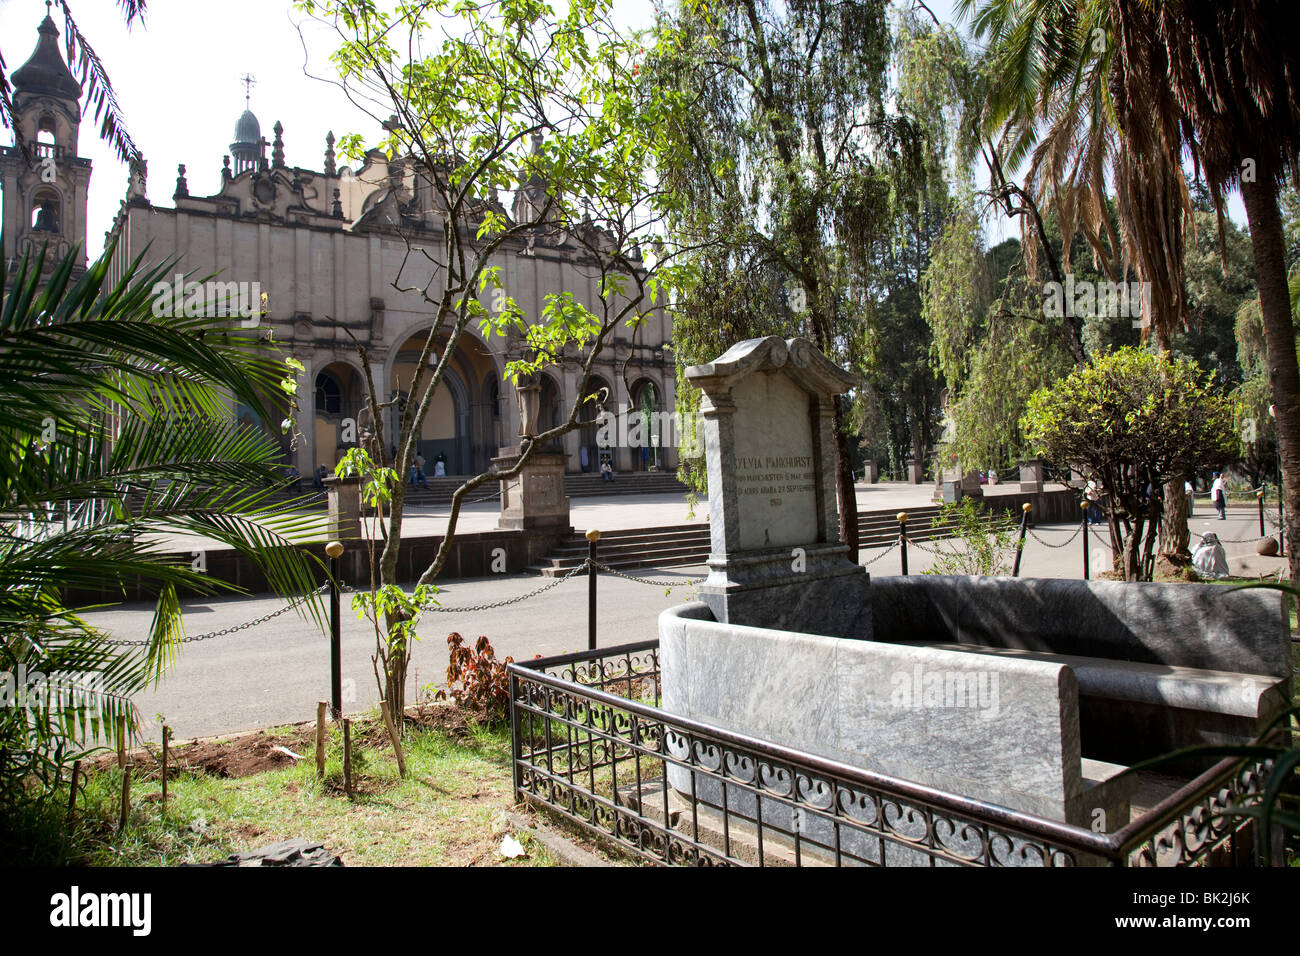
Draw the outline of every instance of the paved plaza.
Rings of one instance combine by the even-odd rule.
[[[148,733],[159,712],[181,737],[216,734],[304,720],[313,715],[315,702],[329,696],[328,639],[311,621],[289,612],[259,626],[183,646],[177,665],[158,689],[136,696]],[[471,640],[482,633],[491,639],[499,655],[521,659],[585,649],[587,633],[585,576],[579,576],[526,600],[483,612],[429,612],[423,620],[411,667],[411,700],[418,685],[445,682],[446,635],[455,630]],[[670,588],[603,575],[599,583],[599,644],[608,645],[655,639],[658,612],[694,597],[692,585],[708,572],[704,566],[632,572],[638,577],[674,585]],[[688,506],[678,494],[574,499],[572,513],[574,528],[598,527],[604,530],[687,523]],[[347,710],[364,711],[379,701],[371,658],[375,640],[373,627],[350,610],[345,596],[343,616],[343,669]],[[1082,547],[1078,525],[1039,525],[1027,540],[1021,574],[1027,577],[1079,578],[1082,574]],[[1283,561],[1254,554],[1257,517],[1248,509],[1234,509],[1223,523],[1203,512],[1192,519],[1193,533],[1216,532],[1224,541],[1233,574],[1274,574]],[[184,601],[187,632],[197,636],[246,622],[285,606],[278,598],[258,596]],[[552,582],[537,576],[515,574],[443,582],[440,600],[448,609],[492,604],[527,594]],[[932,503],[932,486],[882,483],[857,487],[860,510],[915,508]],[[90,613],[85,617],[122,639],[143,638],[152,616],[151,604],[133,603]],[[901,573],[899,548],[865,550],[861,559],[875,578]],[[951,540],[910,545],[909,572],[922,573],[936,560],[931,549],[953,547]],[[433,534],[445,527],[445,511],[428,510],[406,523],[406,535]],[[487,530],[495,525],[495,504],[473,505],[460,530]],[[1091,535],[1093,571],[1107,558],[1104,537]],[[693,521],[705,522],[708,501],[700,501]]]

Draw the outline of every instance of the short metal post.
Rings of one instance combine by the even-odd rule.
[[[330,654],[331,658],[331,693],[332,715],[337,721],[342,715],[341,657],[340,590],[340,557],[345,549],[340,541],[331,541],[326,546],[326,552],[329,557],[331,632]]]
[[[1018,543],[1013,568],[1013,577],[1018,577],[1021,561],[1029,516],[1032,509],[1031,503],[1027,502],[1022,507],[1022,516],[1019,529]]]
[[[904,577],[908,575],[907,546],[907,539],[906,528],[908,516],[906,512],[898,512],[897,517],[900,528],[899,538],[901,558],[901,573]]]
[[[162,733],[161,772],[162,776],[161,787],[161,807],[165,813],[168,794],[169,747],[171,728],[163,724]]]
[[[588,597],[588,650],[595,650],[597,646],[597,626],[596,622],[597,608],[597,543],[600,537],[600,531],[596,529],[590,529],[584,534],[589,543],[588,562],[588,576],[589,580]]]
[[[1284,532],[1285,526],[1285,517],[1283,497],[1283,483],[1280,479],[1278,487],[1279,534],[1278,536],[1279,544],[1279,555],[1286,555]]]
[[[1081,524],[1083,547],[1083,574],[1084,580],[1090,580],[1089,555],[1089,514],[1090,504],[1086,499],[1081,503],[1082,515],[1082,524]]]
[[[1265,536],[1264,500],[1266,485],[1262,485],[1260,489],[1257,493],[1258,505],[1259,533],[1261,538]]]

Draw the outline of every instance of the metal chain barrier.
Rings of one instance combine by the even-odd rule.
[[[900,538],[896,538],[889,544],[877,555],[864,562],[861,566],[866,567],[871,565],[878,561],[887,555],[900,545]]]
[[[600,571],[638,583],[659,587],[673,587],[703,583],[704,578],[689,578],[676,581],[656,581],[638,577],[624,573],[597,561],[593,564]]]
[[[204,634],[186,636],[180,639],[181,644],[199,642],[246,630],[267,622],[280,616],[295,608],[301,602],[293,601],[281,608],[253,620],[237,625]],[[149,641],[106,639],[102,643],[117,646],[147,646],[153,642]],[[326,583],[311,593],[320,594],[325,593],[330,586]]]
[[[1262,539],[1257,535],[1243,539],[1225,538],[1216,534],[1218,541],[1222,543],[1256,543]],[[1206,535],[1204,534],[1188,530],[1191,536],[1203,539]]]
[[[1073,534],[1066,540],[1058,544],[1051,543],[1043,539],[1031,528],[1027,529],[1029,536],[1046,547],[1057,549],[1065,547],[1072,543],[1078,537],[1082,530],[1082,525],[1076,525]]]
[[[511,598],[496,602],[480,605],[464,607],[445,607],[432,603],[422,606],[421,611],[428,611],[448,613],[461,613],[480,612],[499,608],[522,602],[557,587],[582,572],[588,570],[589,559],[584,559],[582,563],[560,577],[555,578],[549,583],[533,591]]]

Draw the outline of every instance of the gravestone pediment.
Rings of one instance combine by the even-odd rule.
[[[702,391],[711,527],[710,575],[700,592],[720,621],[775,627],[798,624],[798,630],[847,636],[870,636],[865,571],[847,559],[847,550],[839,540],[835,472],[833,416],[836,397],[860,383],[859,378],[839,368],[804,338],[785,340],[775,336],[739,342],[714,361],[687,369],[687,379]]]

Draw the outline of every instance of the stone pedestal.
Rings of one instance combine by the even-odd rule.
[[[327,477],[322,480],[327,494],[329,539],[345,542],[361,540],[360,477],[355,476],[346,478]]]
[[[908,471],[908,482],[915,485],[919,485],[923,483],[923,477],[924,471],[923,462],[917,459],[909,458],[906,463]]]
[[[570,527],[570,502],[564,491],[564,480],[567,458],[563,453],[534,452],[516,477],[501,481],[501,507],[498,528],[512,530],[565,529]],[[499,456],[493,458],[493,464],[500,470],[507,470],[515,466],[522,455],[522,446],[506,446],[499,449]]]
[[[864,480],[870,484],[876,484],[879,480],[879,471],[877,463],[873,460],[868,460],[864,466]]]
[[[1029,459],[1020,462],[1020,483],[1019,488],[1021,492],[1034,493],[1040,493],[1044,490],[1045,472],[1045,462],[1040,459]]]
[[[710,573],[699,593],[718,621],[864,639],[870,636],[869,580],[865,570],[847,559],[847,549],[839,540],[835,482],[833,417],[835,398],[859,381],[830,362],[806,340],[796,338],[786,342],[776,336],[739,342],[714,362],[689,368],[687,378],[704,392],[701,408],[705,426],[711,538]]]

